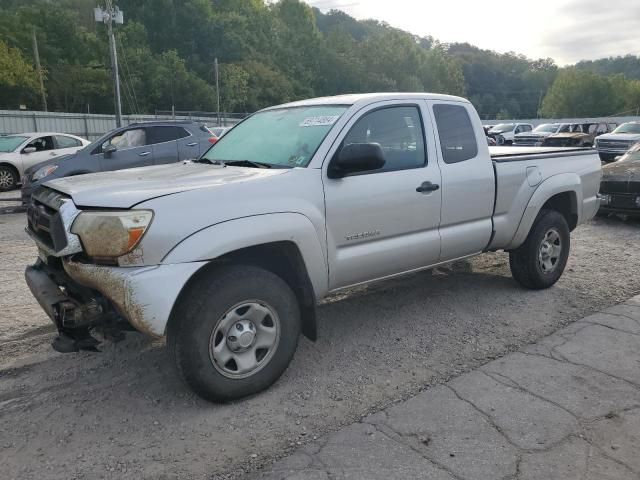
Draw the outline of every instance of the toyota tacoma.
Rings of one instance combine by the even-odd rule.
[[[433,94],[363,94],[314,99],[268,108],[250,116],[223,136],[199,160],[52,180],[34,192],[29,206],[27,231],[38,246],[39,259],[25,271],[30,289],[59,331],[53,347],[64,352],[99,348],[98,339],[122,337],[121,331],[132,328],[154,337],[167,337],[167,348],[185,382],[202,397],[214,401],[228,401],[259,392],[278,379],[293,358],[300,334],[316,340],[316,303],[330,293],[494,251],[508,251],[513,278],[528,290],[550,288],[562,275],[570,252],[570,232],[597,213],[601,165],[594,149],[499,148],[491,155],[478,115],[470,103],[462,98]]]

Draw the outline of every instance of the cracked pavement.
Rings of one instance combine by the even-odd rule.
[[[582,319],[537,342],[449,381],[430,388],[407,400],[368,416],[300,449],[259,472],[247,476],[247,480],[344,479],[371,479],[408,478],[472,480],[500,479],[507,480],[631,480],[640,478],[640,374],[640,295],[623,303]]]

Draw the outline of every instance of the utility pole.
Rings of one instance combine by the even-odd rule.
[[[219,80],[219,68],[217,56],[214,60],[214,64],[215,80],[216,86],[217,108],[217,125],[220,126],[220,103]]]
[[[537,107],[536,118],[540,118],[540,112],[542,107],[543,97],[543,93],[542,89],[539,93],[538,105]]]
[[[44,87],[44,83],[43,74],[41,66],[38,48],[36,33],[34,28],[34,30],[32,30],[33,48],[36,67],[39,77],[41,95],[43,111],[48,111],[47,104],[46,95]]]
[[[106,0],[106,6],[104,10],[100,7],[94,8],[94,17],[96,22],[102,22],[107,25],[110,47],[110,53],[112,69],[112,75],[114,84],[116,125],[118,127],[122,127],[122,116],[121,97],[118,64],[116,45],[113,29],[113,23],[119,24],[123,24],[123,13],[118,7],[114,7],[111,0]]]

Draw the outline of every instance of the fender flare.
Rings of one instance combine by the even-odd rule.
[[[211,261],[224,255],[245,248],[277,242],[289,241],[295,244],[299,251],[317,300],[323,297],[328,291],[328,263],[317,230],[306,215],[290,212],[282,212],[244,217],[226,221],[212,225],[196,232],[179,243],[165,256],[161,263],[166,264],[206,261]]]
[[[547,201],[556,195],[564,193],[572,193],[572,212],[578,216],[578,224],[582,219],[582,208],[583,203],[582,192],[582,183],[578,174],[574,173],[563,173],[551,177],[541,183],[536,189],[529,201],[525,209],[516,232],[511,241],[505,250],[512,250],[517,248],[522,245],[525,241],[540,211]]]

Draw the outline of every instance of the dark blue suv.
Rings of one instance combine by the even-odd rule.
[[[36,165],[26,170],[22,183],[22,200],[24,204],[29,203],[31,194],[40,184],[53,179],[84,174],[123,169],[171,163],[183,160],[199,158],[218,138],[203,124],[192,121],[152,121],[154,122],[135,123],[113,130],[74,154],[62,156]]]

